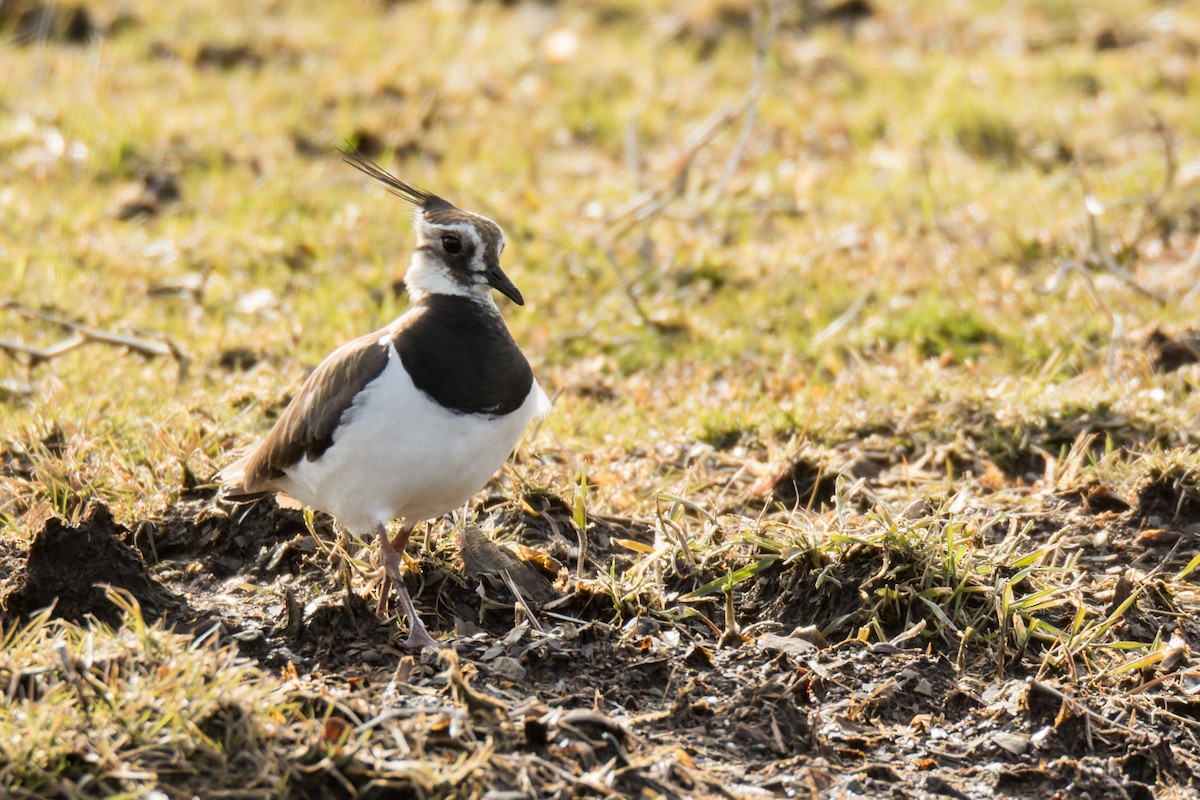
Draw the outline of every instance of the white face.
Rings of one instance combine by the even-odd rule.
[[[500,255],[504,248],[504,235],[499,226],[490,219],[459,209],[444,199],[403,182],[354,150],[345,154],[352,166],[384,184],[396,195],[415,205],[414,224],[418,243],[405,278],[410,295],[416,300],[433,293],[478,297],[494,305],[490,289],[498,290],[519,305],[525,304],[521,293],[500,268]]]
[[[414,215],[414,226],[417,236],[417,245],[405,277],[407,290],[414,301],[428,294],[448,294],[481,298],[494,305],[488,271],[499,266],[499,256],[506,244],[500,227],[486,218],[456,209],[433,220],[428,219],[424,212],[418,209]]]

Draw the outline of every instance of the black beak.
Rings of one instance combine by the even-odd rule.
[[[497,263],[489,266],[484,273],[488,284],[497,290],[518,305],[524,305],[524,301],[520,292],[510,279],[506,276]]]

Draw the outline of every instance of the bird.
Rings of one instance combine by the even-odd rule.
[[[501,468],[530,424],[550,412],[551,403],[506,324],[492,295],[494,289],[520,307],[525,298],[499,265],[506,239],[499,224],[404,182],[353,149],[343,154],[347,162],[414,206],[412,216],[416,242],[404,279],[410,307],[390,324],[338,347],[314,369],[264,438],[216,474],[225,499],[239,503],[272,494],[329,514],[357,538],[377,538],[383,570],[377,613],[383,615],[392,583],[408,622],[407,649],[441,648],[422,622],[399,572],[402,555],[415,525],[465,505]],[[387,524],[398,519],[402,527],[389,539]]]

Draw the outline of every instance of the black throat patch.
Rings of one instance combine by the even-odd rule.
[[[474,299],[451,295],[434,294],[424,297],[405,318],[403,326],[396,331],[392,339],[403,365],[418,389],[446,408],[459,413],[502,416],[517,410],[527,399],[534,382],[531,368],[498,312]]]

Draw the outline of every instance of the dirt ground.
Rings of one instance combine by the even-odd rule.
[[[402,626],[374,615],[374,591],[337,555],[335,530],[319,517],[311,534],[302,514],[267,502],[227,507],[203,491],[130,531],[97,501],[76,529],[51,519],[26,552],[7,552],[1,562],[6,613],[24,616],[58,596],[57,615],[115,621],[118,613],[95,584],[119,585],[137,597],[147,617],[196,633],[215,628],[267,671],[292,680],[294,697],[328,709],[324,725],[332,751],[297,753],[304,778],[289,787],[295,797],[449,796],[488,792],[487,796],[838,797],[994,797],[1151,798],[1195,791],[1200,763],[1200,682],[1194,676],[1120,695],[1082,685],[1066,690],[1039,675],[1039,658],[1019,653],[983,672],[973,652],[915,646],[913,633],[870,645],[853,638],[830,646],[816,630],[862,609],[865,593],[887,567],[877,550],[846,555],[839,580],[823,583],[802,559],[778,561],[738,587],[729,599],[739,615],[759,620],[750,631],[733,632],[723,620],[725,601],[720,593],[692,603],[697,615],[644,613],[615,628],[611,598],[597,597],[595,580],[574,573],[578,552],[566,504],[552,497],[484,501],[485,517],[519,530],[520,559],[470,526],[460,530],[451,560],[425,559],[409,580],[420,610],[447,650],[409,654],[398,649]],[[1095,542],[1098,534],[1134,540],[1147,515],[1185,500],[1154,484],[1130,504],[1114,501],[1098,514],[1076,498],[1048,498],[1032,513],[1038,527]],[[618,541],[653,542],[651,526],[630,520],[599,519],[591,529],[589,561],[623,571],[632,562]],[[393,728],[398,743],[447,768],[440,774],[339,737],[344,729]],[[1179,548],[1150,547],[1141,556],[1178,569]],[[1164,599],[1137,607],[1146,624],[1173,611]],[[704,582],[677,564],[680,591]],[[1200,626],[1186,615],[1177,621],[1190,640],[1196,640]],[[236,717],[224,722],[223,738],[245,736]],[[1095,552],[1086,556],[1100,572],[1114,560]],[[184,793],[197,788],[196,777],[181,776],[175,787]],[[526,599],[514,605],[513,585]]]

